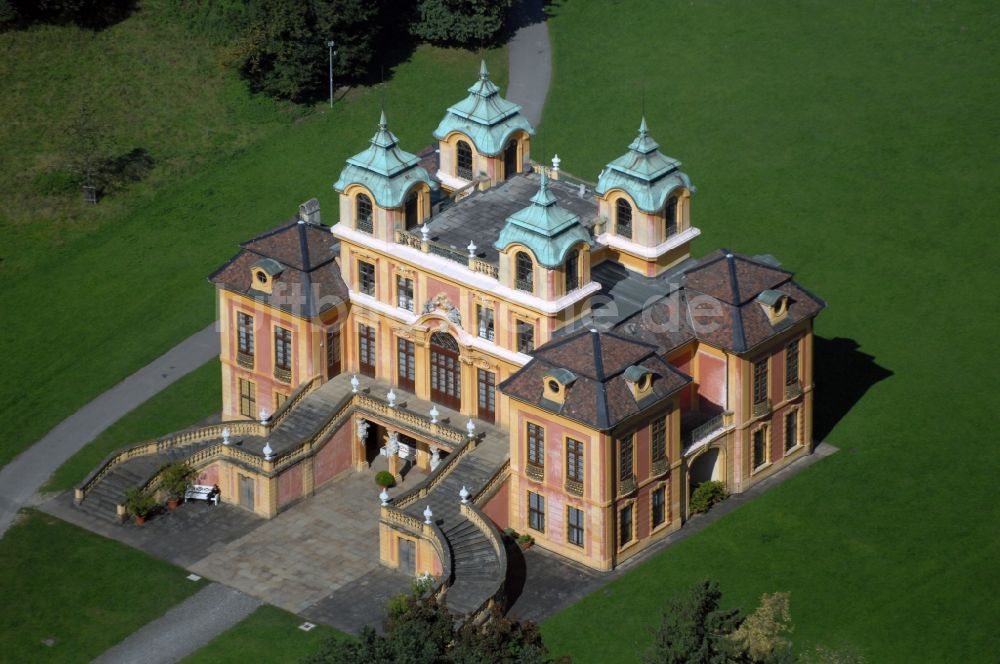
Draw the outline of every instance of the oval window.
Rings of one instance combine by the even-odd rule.
[[[558,393],[560,389],[560,386],[558,382],[552,379],[550,379],[547,384],[549,390],[555,393]]]
[[[257,271],[256,275],[258,282],[263,283],[261,284],[266,284],[267,280],[267,276],[265,272],[261,271]]]

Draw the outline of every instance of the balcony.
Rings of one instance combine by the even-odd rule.
[[[752,417],[759,417],[768,414],[772,408],[771,400],[768,398],[753,404],[752,411]]]
[[[682,414],[682,430],[681,434],[682,446],[685,455],[711,441],[723,432],[732,428],[732,411],[726,411],[719,413],[708,413],[696,411],[692,411]]]
[[[568,478],[565,481],[564,487],[567,493],[579,497],[583,497],[583,483],[584,482]]]
[[[655,461],[653,461],[651,468],[651,475],[655,477],[661,476],[666,473],[669,467],[669,462],[667,458],[663,458]]]
[[[276,379],[284,383],[291,383],[291,369],[284,369],[279,367],[275,367],[273,374]]]
[[[793,399],[798,397],[802,395],[803,391],[802,384],[798,381],[793,382],[785,386],[786,399]]]
[[[636,483],[636,479],[634,475],[631,475],[626,478],[620,478],[619,487],[619,496],[624,496],[635,492],[637,484]]]
[[[254,366],[254,355],[241,352],[237,352],[237,361],[238,365],[244,368],[253,370]]]
[[[544,481],[544,467],[529,462],[526,464],[525,473],[531,479],[540,482]]]

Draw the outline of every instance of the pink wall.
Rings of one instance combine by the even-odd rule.
[[[698,394],[701,401],[701,410],[713,410],[721,412],[725,409],[726,400],[725,396],[726,388],[726,363],[724,359],[705,353],[699,353],[698,360],[699,367],[698,386]]]
[[[278,508],[282,507],[303,496],[303,473],[304,463],[298,463],[280,474],[278,478]]]
[[[351,464],[351,451],[352,439],[351,420],[347,420],[333,435],[330,439],[314,457],[314,485],[318,487],[338,474],[348,469]]]
[[[509,481],[505,481],[495,495],[482,507],[482,511],[501,529],[505,528],[509,526]]]
[[[428,277],[426,282],[427,292],[423,297],[427,300],[432,299],[443,292],[449,300],[454,306],[459,307],[461,302],[459,289],[453,285]]]
[[[213,486],[219,483],[219,469],[217,464],[213,464],[203,469],[202,469],[195,483],[197,484]]]

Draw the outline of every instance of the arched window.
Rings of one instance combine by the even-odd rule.
[[[356,227],[357,230],[371,234],[373,233],[373,222],[372,220],[373,208],[371,200],[365,193],[359,193],[356,197],[356,207],[355,211]]]
[[[617,235],[630,239],[632,238],[632,206],[623,196],[616,201],[616,208],[615,231]]]
[[[415,188],[408,195],[405,201],[404,209],[405,225],[405,230],[411,230],[417,227],[418,223],[418,193]]]
[[[473,156],[471,147],[465,141],[459,140],[456,147],[457,159],[457,169],[456,173],[458,177],[467,180],[473,180]]]
[[[515,288],[533,293],[533,263],[531,258],[526,252],[517,252],[515,259],[516,266],[515,283]]]
[[[565,278],[566,292],[568,293],[578,288],[580,283],[579,268],[579,250],[571,250],[566,259],[564,268],[565,270]]]
[[[671,196],[667,201],[665,209],[665,238],[670,238],[678,232],[678,224],[677,220],[678,208],[678,200],[676,196]]]

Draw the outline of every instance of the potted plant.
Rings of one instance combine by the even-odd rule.
[[[136,525],[142,525],[151,511],[156,507],[156,501],[154,497],[150,492],[138,487],[134,487],[127,490],[125,494],[125,505],[128,513],[133,514]]]
[[[175,509],[193,482],[196,472],[188,463],[176,462],[165,467],[161,473],[161,486],[166,492],[168,497],[167,504],[169,509]]]
[[[534,543],[534,538],[530,534],[524,533],[519,535],[517,539],[518,543],[523,550],[529,549]]]
[[[395,485],[395,478],[390,472],[382,470],[378,472],[375,477],[375,481],[378,486],[386,488],[389,488]]]

